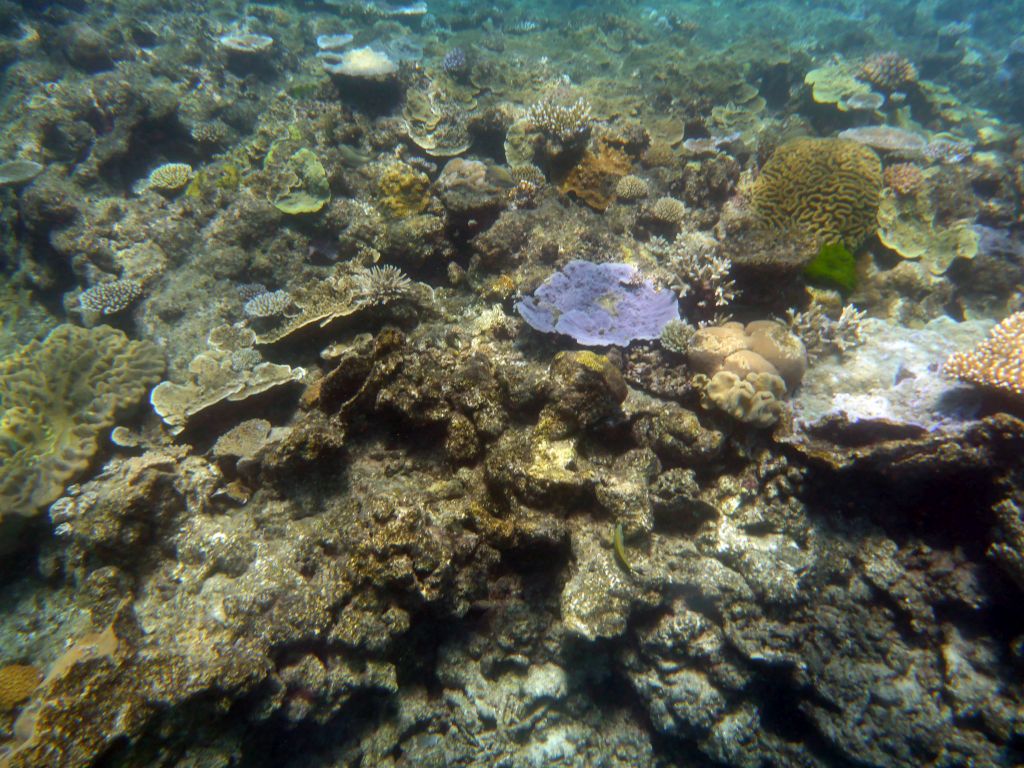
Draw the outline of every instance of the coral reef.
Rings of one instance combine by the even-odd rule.
[[[769,226],[784,231],[793,231],[813,237],[820,243],[840,242],[853,250],[875,231],[882,180],[881,164],[874,152],[853,142],[827,139],[799,139],[779,147],[762,170],[751,191],[752,207]]]
[[[0,15],[0,545],[6,590],[0,611],[0,768],[301,766],[887,766],[1022,765],[1019,596],[1024,584],[1024,432],[1018,383],[1024,188],[1019,3],[858,3],[390,2],[371,0],[229,5],[109,2],[5,3]]]
[[[1018,396],[1024,396],[1024,313],[1016,313],[1006,318],[995,327],[988,338],[971,351],[954,353],[943,364],[943,374],[984,387]]]
[[[4,508],[0,521],[8,526],[13,516],[29,517],[60,496],[66,483],[88,467],[105,430],[112,428],[118,419],[140,402],[165,367],[161,352],[150,342],[131,341],[121,332],[105,325],[90,330],[62,324],[50,332],[42,342],[33,341],[0,361],[0,456],[3,460],[0,475],[0,494]],[[12,542],[5,535],[1,545],[8,548]]]
[[[624,346],[637,339],[657,339],[666,323],[679,319],[677,297],[670,289],[657,290],[636,268],[626,264],[598,264],[575,260],[546,280],[534,293],[516,304],[516,309],[528,324],[541,332],[565,334],[584,345],[597,346],[613,344]]]

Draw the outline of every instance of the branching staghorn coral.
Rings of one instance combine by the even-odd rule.
[[[721,313],[736,297],[736,285],[729,277],[732,262],[718,252],[718,243],[713,237],[699,232],[683,231],[671,243],[661,237],[654,237],[646,244],[649,250],[665,268],[671,271],[674,276],[671,286],[679,295],[683,308],[683,315],[700,326],[722,320]]]
[[[821,305],[813,304],[809,309],[803,312],[788,311],[786,320],[791,331],[801,339],[806,347],[808,358],[811,362],[833,352],[841,354],[862,343],[861,324],[865,313],[850,305],[844,306],[838,318],[834,320],[827,315]]]

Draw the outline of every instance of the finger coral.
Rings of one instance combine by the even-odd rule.
[[[54,329],[43,341],[33,341],[0,362],[0,522],[7,515],[29,516],[61,495],[66,482],[87,467],[105,430],[115,425],[118,416],[138,403],[163,371],[164,361],[158,347],[148,342],[132,341],[121,331],[105,326],[89,329],[64,324]]]
[[[955,353],[948,358],[943,367],[943,372],[948,376],[990,389],[1024,398],[1024,312],[1017,312],[1006,318],[994,328],[988,338],[971,351]]]
[[[820,243],[840,242],[853,250],[876,229],[876,217],[882,185],[882,169],[878,156],[869,148],[854,142],[836,139],[815,139],[805,138],[792,141],[778,148],[753,185],[751,203],[758,216],[773,229],[811,236]]]

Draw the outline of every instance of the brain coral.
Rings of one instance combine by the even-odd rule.
[[[846,140],[802,138],[792,141],[778,148],[753,185],[751,203],[758,216],[773,228],[812,237],[819,243],[841,243],[853,250],[874,231],[882,184],[882,170],[879,158],[870,148]]]
[[[89,465],[103,431],[115,425],[118,415],[142,400],[148,388],[158,380],[165,364],[159,348],[148,342],[130,341],[123,332],[106,326],[87,329],[65,324],[54,329],[43,341],[34,341],[0,361],[0,523],[8,515],[29,516],[61,495],[66,482]]]

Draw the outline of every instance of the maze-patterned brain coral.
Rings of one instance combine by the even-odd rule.
[[[755,211],[773,229],[792,232],[802,238],[811,237],[819,243],[841,243],[853,250],[877,228],[876,218],[883,181],[881,163],[874,151],[855,142],[836,139],[813,139],[805,138],[792,141],[778,148],[753,186],[751,202]]]

